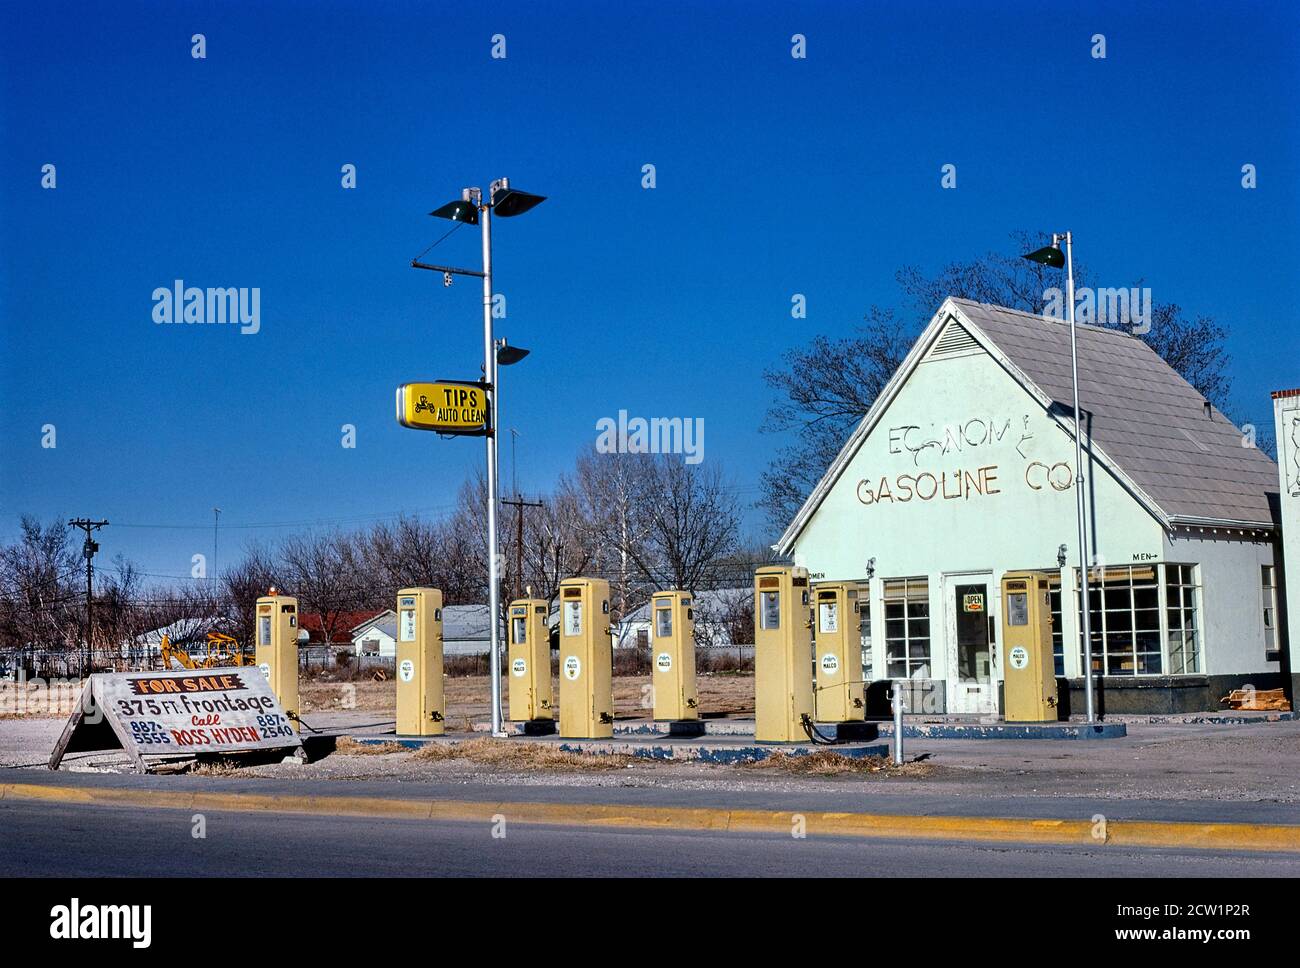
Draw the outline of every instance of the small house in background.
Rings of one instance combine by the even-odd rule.
[[[444,649],[444,656],[463,655],[487,655],[490,651],[490,631],[487,605],[446,605],[442,610]],[[394,610],[388,609],[374,614],[351,629],[350,634],[354,654],[360,657],[394,658],[396,654],[397,618]]]
[[[299,620],[299,628],[307,633],[306,639],[299,635],[299,647],[345,646],[353,641],[353,630],[385,613],[384,610],[369,609],[338,613],[333,629],[327,640],[327,636],[322,616],[318,613],[300,611]]]
[[[704,590],[693,595],[692,606],[696,644],[698,648],[729,649],[753,646],[753,589],[748,587]],[[627,615],[615,628],[615,648],[639,647],[646,648],[650,646],[651,626],[650,603],[648,602]]]

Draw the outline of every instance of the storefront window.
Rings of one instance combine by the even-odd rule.
[[[1199,624],[1195,565],[1165,564],[1166,603],[1167,609],[1169,670],[1171,674],[1193,674],[1201,671],[1199,651]]]
[[[1159,596],[1156,565],[1114,567],[1105,569],[1103,574],[1090,573],[1089,604],[1093,670],[1111,676],[1157,675],[1162,672],[1162,659]],[[1082,635],[1080,631],[1081,668],[1087,668],[1083,658]],[[1075,600],[1078,601],[1078,574],[1075,570],[1076,585]]]
[[[1051,573],[1048,579],[1049,593],[1049,600],[1051,615],[1051,632],[1054,668],[1054,674],[1059,677],[1065,676],[1064,650],[1062,626],[1061,597],[1061,581],[1059,573]]]
[[[886,579],[883,598],[885,616],[886,676],[890,679],[929,678],[931,673],[930,624],[928,581],[924,578]]]
[[[874,679],[873,666],[870,589],[869,585],[859,585],[859,628],[864,682],[870,683]]]

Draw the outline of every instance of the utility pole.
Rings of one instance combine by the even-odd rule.
[[[531,502],[521,500],[517,494],[514,500],[502,499],[501,504],[516,507],[517,525],[516,554],[516,571],[514,585],[514,599],[520,599],[522,590],[522,559],[523,537],[523,510],[527,507],[539,508],[543,507],[543,501]]]
[[[214,517],[214,537],[211,576],[214,580],[217,576],[217,562],[218,538],[219,516],[222,510],[218,507],[213,507]]]
[[[512,491],[517,499],[519,496],[519,492],[517,478],[517,471],[516,448],[519,433],[516,428],[510,428],[511,440],[511,459],[512,481]]]
[[[83,556],[86,563],[86,628],[85,651],[80,672],[84,676],[86,667],[93,662],[93,556],[99,549],[99,544],[91,538],[93,532],[108,525],[108,520],[95,521],[87,518],[79,518],[68,521],[69,527],[76,527],[84,531]]]

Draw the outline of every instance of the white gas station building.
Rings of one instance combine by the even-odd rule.
[[[1000,579],[1005,572],[1032,569],[1052,574],[1053,650],[1064,712],[1082,712],[1083,666],[1078,593],[1071,360],[1068,324],[1047,317],[950,298],[941,307],[775,546],[818,580],[859,583],[865,670],[871,712],[884,712],[889,681],[910,680],[912,712],[996,714],[1001,708]],[[1117,329],[1077,327],[1089,548],[1092,649],[1099,713],[1213,710],[1230,689],[1250,684],[1261,690],[1289,684],[1293,666],[1283,638],[1278,466],[1140,339]]]

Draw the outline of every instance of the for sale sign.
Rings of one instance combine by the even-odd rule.
[[[65,753],[73,752],[124,749],[141,772],[148,771],[148,758],[280,749],[301,749],[300,738],[272,692],[265,676],[251,666],[186,671],[103,674],[91,676],[51,758],[49,767],[56,770]]]

